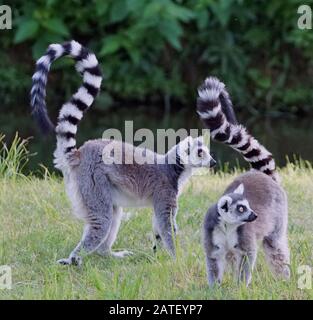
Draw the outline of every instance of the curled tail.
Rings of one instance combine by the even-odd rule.
[[[64,104],[60,110],[57,123],[55,130],[57,138],[57,148],[54,154],[56,167],[61,168],[64,163],[67,154],[76,149],[76,139],[77,125],[82,118],[85,111],[90,107],[99,91],[101,86],[102,77],[99,65],[95,55],[76,41],[71,41],[63,44],[51,44],[48,48],[45,55],[40,58],[36,64],[36,70],[32,78],[33,82],[31,92],[31,105],[32,113],[43,132],[48,132],[54,130],[54,126],[49,118],[45,101],[47,78],[51,64],[57,59],[64,56],[69,56],[76,60],[76,69],[83,77],[83,84],[67,103]]]
[[[237,151],[242,154],[245,160],[250,163],[251,167],[268,175],[278,182],[278,176],[276,170],[275,162],[271,153],[247,132],[246,128],[234,121],[225,114],[224,108],[232,109],[231,101],[225,87],[224,83],[220,82],[217,78],[209,77],[204,82],[198,89],[197,110],[198,113],[205,126],[210,129],[212,139],[227,144]],[[229,101],[225,101],[225,96]]]

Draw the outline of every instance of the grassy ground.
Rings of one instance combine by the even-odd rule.
[[[313,170],[290,166],[282,171],[283,183],[289,197],[289,234],[292,264],[292,279],[288,283],[274,279],[265,264],[263,254],[259,255],[251,286],[247,289],[243,286],[238,287],[230,275],[226,277],[221,287],[210,290],[206,284],[204,257],[201,245],[201,224],[207,208],[215,201],[235,175],[226,174],[195,177],[186,187],[179,201],[180,207],[178,218],[180,229],[177,244],[178,256],[176,261],[172,261],[162,249],[155,256],[152,252],[151,231],[151,209],[131,210],[133,217],[122,224],[115,249],[131,249],[136,254],[123,260],[101,257],[96,255],[85,257],[82,268],[58,266],[56,260],[67,256],[80,239],[82,224],[72,217],[62,182],[54,178],[41,179],[35,178],[0,178],[0,265],[11,265],[13,274],[13,290],[0,290],[0,299],[313,299],[313,290],[301,290],[297,288],[297,266],[305,264],[313,267],[312,249],[313,239]]]

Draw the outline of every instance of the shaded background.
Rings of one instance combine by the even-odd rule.
[[[0,132],[5,134],[9,143],[17,130],[22,137],[34,136],[30,143],[30,150],[37,153],[31,160],[28,168],[35,171],[40,163],[52,168],[53,138],[42,138],[29,114],[29,94],[35,60],[41,56],[50,43],[74,39],[89,47],[97,55],[105,75],[101,94],[79,127],[77,140],[81,143],[87,139],[101,137],[103,131],[111,127],[123,129],[125,120],[134,120],[134,128],[151,128],[154,132],[158,128],[202,128],[195,112],[196,89],[206,76],[215,75],[225,82],[232,96],[238,118],[274,155],[280,165],[286,164],[286,158],[300,157],[313,162],[313,67],[313,30],[298,30],[297,25],[298,16],[297,9],[304,1],[290,0],[283,1],[205,0],[196,1],[146,0],[80,0],[14,1],[9,3],[13,12],[13,30],[0,30],[0,89],[1,105]],[[53,65],[49,77],[47,102],[50,115],[54,120],[62,103],[76,90],[81,81],[74,68],[72,59],[62,59]],[[213,145],[213,151],[221,162],[229,161],[231,166],[236,163],[238,155],[225,146]]]

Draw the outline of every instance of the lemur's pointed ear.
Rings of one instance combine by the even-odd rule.
[[[222,196],[218,202],[218,209],[219,213],[221,211],[228,212],[229,208],[230,204],[231,206],[232,200],[229,196],[223,196],[223,198]]]
[[[244,186],[242,182],[233,192],[234,193],[241,194],[241,196],[244,192]]]

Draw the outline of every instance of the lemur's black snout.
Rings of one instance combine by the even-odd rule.
[[[247,222],[251,222],[257,219],[257,213],[256,215],[253,211],[245,221]]]
[[[212,158],[210,161],[210,168],[214,167],[216,165],[216,161]]]

